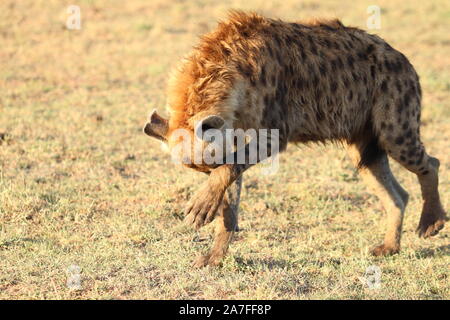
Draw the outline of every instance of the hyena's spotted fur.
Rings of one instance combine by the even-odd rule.
[[[288,142],[322,142],[337,140],[345,142],[352,158],[363,176],[381,199],[388,214],[388,225],[384,243],[372,250],[377,256],[399,252],[403,215],[408,199],[408,194],[393,177],[388,164],[387,154],[418,176],[422,189],[424,205],[418,229],[419,235],[426,237],[437,234],[444,224],[445,214],[440,202],[438,190],[438,173],[439,161],[426,153],[419,133],[421,91],[418,76],[406,57],[377,36],[355,28],[345,27],[337,20],[306,23],[290,23],[266,18],[256,14],[232,12],[228,20],[219,24],[215,31],[202,37],[201,42],[173,76],[169,84],[168,101],[170,116],[168,122],[154,114],[145,132],[168,142],[169,147],[180,141],[171,137],[175,129],[184,128],[193,132],[196,122],[208,116],[219,115],[229,127],[247,129],[280,129],[280,150],[284,150]],[[209,222],[219,213],[217,235],[214,247],[209,254],[200,258],[196,264],[200,266],[218,264],[226,251],[237,221],[237,208],[233,208],[233,198],[238,199],[242,174],[251,164],[227,164],[219,166],[191,164],[197,170],[209,173],[208,181],[193,198],[187,208],[188,220],[197,227]],[[163,130],[157,131],[162,122],[165,126]]]

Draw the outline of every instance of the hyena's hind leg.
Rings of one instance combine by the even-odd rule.
[[[372,249],[372,254],[377,256],[382,255],[391,255],[399,252],[404,212],[408,201],[408,194],[400,185],[396,180],[391,171],[386,153],[384,151],[377,149],[377,154],[367,163],[361,166],[363,157],[365,157],[365,153],[367,144],[356,144],[348,145],[347,149],[349,154],[356,166],[358,166],[359,172],[365,182],[374,192],[382,202],[383,206],[387,213],[387,228],[384,240],[384,243]]]
[[[208,265],[215,266],[220,264],[226,254],[233,235],[235,231],[238,231],[238,214],[242,181],[242,174],[227,190],[227,192],[224,196],[216,218],[215,235],[213,246],[208,253],[197,258],[194,262],[194,267],[204,267]]]
[[[398,133],[394,136],[390,133],[386,133],[382,132],[380,136],[380,142],[385,148],[390,156],[397,161],[404,167],[417,175],[421,188],[422,196],[424,201],[422,213],[417,231],[420,236],[426,238],[436,235],[444,226],[446,215],[441,203],[438,188],[439,179],[438,178],[439,160],[427,154],[424,147],[419,138],[418,130],[414,130],[409,129]]]

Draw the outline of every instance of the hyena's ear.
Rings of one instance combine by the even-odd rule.
[[[164,142],[168,141],[167,140],[168,122],[167,120],[158,115],[156,109],[154,109],[151,114],[149,122],[145,125],[144,130],[143,128],[144,133],[148,135]]]
[[[195,127],[195,135],[200,139],[205,141],[210,142],[211,140],[208,134],[205,134],[208,130],[212,129],[216,129],[217,130],[222,131],[226,128],[226,124],[225,120],[221,117],[216,115],[211,115],[206,117],[197,123]]]

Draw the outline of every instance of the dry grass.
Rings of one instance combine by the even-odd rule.
[[[393,164],[396,175],[412,196],[406,214],[402,254],[390,258],[374,259],[368,253],[368,248],[382,240],[384,216],[379,203],[359,181],[344,152],[336,147],[291,147],[282,158],[277,176],[260,176],[258,168],[251,169],[245,177],[240,227],[244,230],[237,234],[223,268],[192,270],[190,264],[194,257],[209,246],[212,227],[207,227],[198,234],[182,224],[181,208],[203,179],[202,175],[173,166],[168,155],[163,154],[157,144],[140,132],[151,107],[163,107],[165,81],[169,68],[196,43],[197,35],[214,27],[216,19],[223,17],[227,8],[244,8],[291,20],[314,17],[340,17],[344,23],[366,28],[366,8],[374,1],[264,1],[260,0],[234,1],[105,1],[24,1],[2,0],[0,4],[0,212],[0,298],[179,299],[227,298],[306,299],[449,299],[449,227],[431,240],[420,240],[414,233],[420,215],[421,199],[416,177]],[[421,76],[424,94],[423,139],[430,153],[441,160],[441,191],[444,207],[450,209],[450,71],[448,31],[450,27],[450,2],[444,1],[384,1],[376,1],[382,8],[382,29],[377,32],[410,58]],[[76,2],[82,9],[82,31],[72,31],[65,28],[66,6]],[[371,264],[382,269],[382,288],[370,291],[359,279]],[[72,264],[81,267],[82,290],[69,290],[66,285],[67,271]]]

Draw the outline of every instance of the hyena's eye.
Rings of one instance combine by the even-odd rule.
[[[211,124],[207,123],[202,123],[201,129],[203,133],[211,129],[215,129]]]

